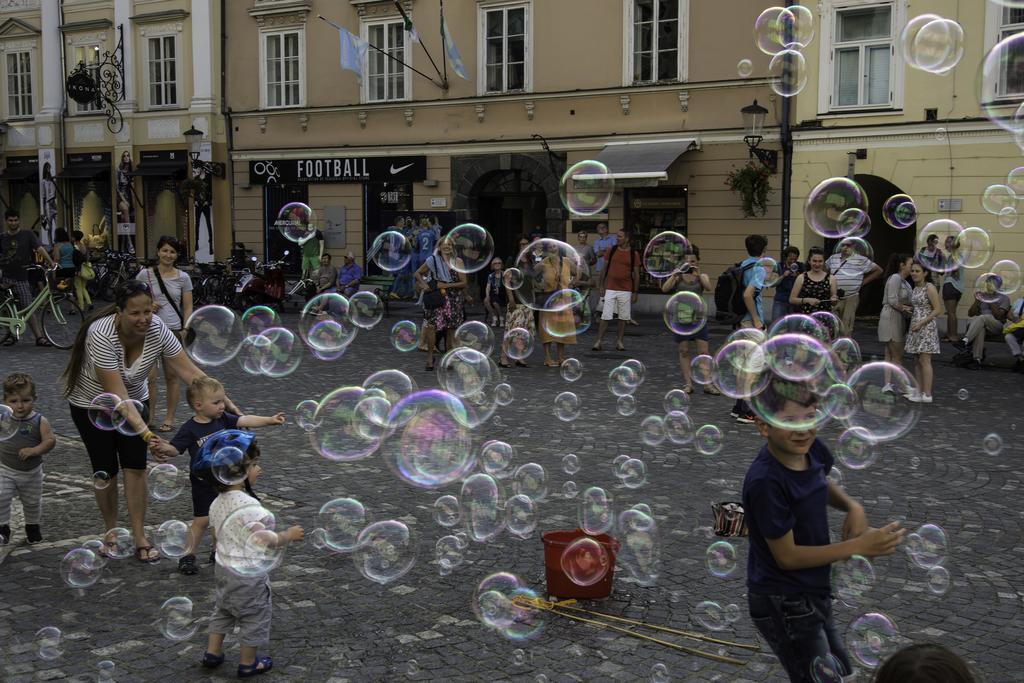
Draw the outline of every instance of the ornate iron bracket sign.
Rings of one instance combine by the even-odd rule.
[[[101,107],[107,118],[106,124],[109,131],[114,134],[120,132],[124,125],[124,117],[117,104],[125,99],[124,49],[123,44],[123,23],[118,28],[118,42],[113,52],[106,51],[100,64],[87,65],[83,62],[79,62],[66,81],[66,90],[69,97],[78,103],[83,105],[94,104]]]

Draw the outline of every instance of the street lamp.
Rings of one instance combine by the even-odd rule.
[[[189,148],[189,154],[192,165],[193,171],[197,171],[204,175],[220,177],[224,177],[224,165],[219,162],[212,162],[200,160],[201,148],[205,133],[197,129],[192,124],[189,129],[183,133]]]
[[[776,150],[759,149],[759,145],[763,140],[764,125],[768,110],[758,104],[756,98],[753,103],[741,109],[745,132],[744,141],[748,146],[750,158],[756,158],[774,174],[777,167],[778,154]]]

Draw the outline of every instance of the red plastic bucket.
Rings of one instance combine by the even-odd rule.
[[[590,535],[580,529],[569,531],[550,531],[543,533],[544,554],[547,589],[548,595],[563,598],[604,598],[611,594],[614,575],[615,553],[619,543],[607,534]],[[608,553],[609,567],[604,577],[592,585],[582,586],[572,581],[565,573],[562,567],[562,553],[573,541],[586,536],[591,537],[603,546]]]

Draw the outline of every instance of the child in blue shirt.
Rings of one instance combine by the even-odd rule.
[[[833,465],[833,454],[816,436],[817,397],[802,385],[774,379],[757,398],[758,411],[757,428],[767,442],[747,471],[741,496],[750,540],[747,578],[749,610],[753,622],[779,659],[792,682],[812,681],[811,667],[816,658],[831,654],[848,676],[853,668],[834,624],[831,605],[830,564],[858,555],[872,557],[892,554],[906,533],[894,521],[880,529],[870,528],[864,508],[827,477]],[[831,543],[827,513],[828,506],[846,512],[842,542]]]
[[[194,416],[184,423],[169,443],[164,442],[154,450],[155,454],[164,458],[178,456],[188,451],[190,458],[190,481],[194,516],[191,526],[191,542],[188,553],[179,559],[179,570],[182,574],[191,575],[198,573],[195,553],[209,524],[209,508],[219,493],[207,483],[196,477],[194,469],[201,448],[210,436],[227,429],[250,428],[284,424],[283,412],[270,417],[250,415],[239,416],[226,412],[224,388],[219,381],[210,377],[205,376],[194,379],[187,390],[187,401],[195,412]],[[247,493],[254,495],[250,488]]]

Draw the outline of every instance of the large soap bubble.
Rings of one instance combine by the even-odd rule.
[[[847,420],[849,427],[861,427],[877,442],[892,441],[908,433],[915,425],[919,416],[918,405],[905,400],[902,396],[913,394],[917,389],[916,383],[903,367],[883,362],[866,363],[852,373],[847,383],[856,396],[856,408]]]
[[[381,440],[377,438],[367,438],[359,429],[356,407],[363,398],[366,392],[362,387],[341,387],[329,393],[321,400],[312,420],[316,426],[310,433],[311,444],[326,459],[337,461],[350,461],[362,459],[374,453],[380,447]]]
[[[868,211],[868,198],[862,187],[854,181],[845,177],[834,177],[821,182],[810,192],[805,203],[804,212],[806,222],[815,233],[830,239],[844,237],[861,226],[844,217],[844,212],[853,209],[858,209],[866,215]]]
[[[569,308],[575,303],[571,298],[561,297],[551,297],[552,293],[568,288],[577,288],[579,283],[588,282],[590,277],[589,267],[575,249],[566,243],[555,239],[540,239],[531,243],[520,252],[516,259],[514,266],[523,276],[523,285],[514,290],[517,301],[534,310],[555,312]]]
[[[457,272],[468,273],[474,273],[488,267],[494,255],[495,246],[492,236],[484,227],[471,223],[465,223],[457,226],[442,238],[442,242],[452,245],[451,255],[445,259],[450,267]]]
[[[240,349],[245,338],[243,326],[235,312],[224,306],[209,305],[201,307],[194,311],[186,322],[186,327],[195,333],[194,342],[185,349],[194,362],[209,366],[219,366],[233,359]]]
[[[402,398],[392,409],[387,421],[392,424],[402,424],[401,433],[390,441],[384,451],[385,461],[394,474],[406,483],[419,488],[434,488],[463,478],[474,468],[477,457],[473,449],[466,407],[461,400],[449,393],[437,390],[417,391]]]
[[[405,523],[395,520],[386,520],[370,524],[359,533],[352,557],[357,570],[365,577],[382,585],[392,582],[407,573],[415,562],[417,554],[417,545],[415,537]]]
[[[559,186],[560,196],[563,204],[572,214],[582,216],[591,216],[604,212],[614,195],[615,185],[614,177],[602,162],[591,160],[584,160],[574,164],[563,174]]]
[[[306,204],[301,202],[291,202],[281,208],[274,225],[283,238],[291,242],[302,244],[315,236],[317,228],[315,211]]]

